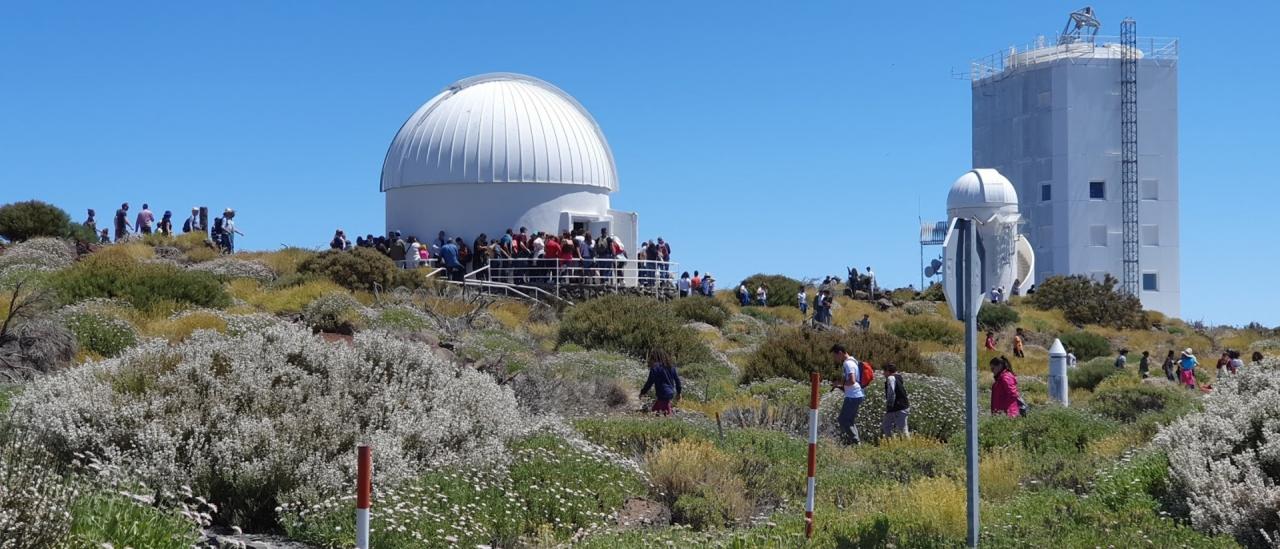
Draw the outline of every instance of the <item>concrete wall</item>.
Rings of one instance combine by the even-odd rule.
[[[610,214],[608,190],[596,187],[551,184],[469,183],[453,185],[436,184],[392,189],[386,192],[386,231],[398,230],[406,236],[416,236],[421,240],[432,240],[441,229],[451,237],[462,236],[468,244],[482,232],[495,239],[509,228],[516,230],[523,226],[531,233],[542,231],[559,233],[571,229],[574,221],[607,221]]]
[[[1061,59],[1010,71],[973,83],[973,167],[996,168],[1016,185],[1025,223],[1022,230],[1036,250],[1036,280],[1055,274],[1111,275],[1122,278],[1123,268],[1119,59]],[[1140,293],[1145,307],[1176,316],[1180,313],[1180,286],[1177,139],[1177,62],[1142,60],[1138,72],[1140,216],[1140,272],[1158,276],[1158,290]],[[1090,182],[1105,182],[1106,199],[1090,199]],[[1043,185],[1050,186],[1050,200],[1042,200]]]

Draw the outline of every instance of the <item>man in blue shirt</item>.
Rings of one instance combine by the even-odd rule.
[[[440,249],[441,258],[447,273],[450,280],[459,281],[463,280],[465,273],[465,269],[459,260],[459,249],[456,243],[452,241],[447,241]]]

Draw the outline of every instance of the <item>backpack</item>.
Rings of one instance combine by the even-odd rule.
[[[860,363],[859,385],[864,388],[868,387],[874,378],[874,368],[872,364],[864,361]]]
[[[212,231],[214,235],[219,235],[223,233],[223,217],[217,217],[214,222]]]

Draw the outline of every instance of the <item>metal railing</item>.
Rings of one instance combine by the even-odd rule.
[[[1090,41],[1080,41],[1058,44],[1043,36],[1035,42],[1021,46],[1013,46],[973,60],[966,71],[953,71],[954,76],[971,80],[975,82],[1019,68],[1039,63],[1061,59],[1072,61],[1112,60],[1119,61],[1124,51],[1118,36],[1098,36]],[[1152,60],[1158,62],[1175,62],[1179,54],[1179,42],[1177,38],[1159,37],[1142,37],[1136,42],[1140,60]]]
[[[674,262],[639,260],[624,258],[557,259],[553,258],[492,258],[474,270],[465,265],[450,273],[438,257],[428,260],[397,260],[397,266],[403,269],[431,268],[428,278],[437,277],[469,287],[473,286],[499,290],[514,289],[526,294],[550,296],[556,300],[563,300],[563,295],[567,290],[578,288],[597,290],[611,290],[634,289],[644,293],[651,291],[656,295],[674,290],[678,276],[675,272],[678,264]],[[472,282],[492,283],[481,286]]]

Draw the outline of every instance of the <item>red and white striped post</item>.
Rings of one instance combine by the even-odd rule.
[[[369,549],[370,515],[371,485],[371,448],[367,445],[358,445],[358,452],[356,519],[356,549]]]
[[[805,506],[805,533],[806,539],[812,539],[814,524],[813,515],[815,500],[816,451],[818,427],[818,409],[821,378],[819,372],[811,372],[811,396],[809,416],[809,438],[807,468],[807,490]]]

